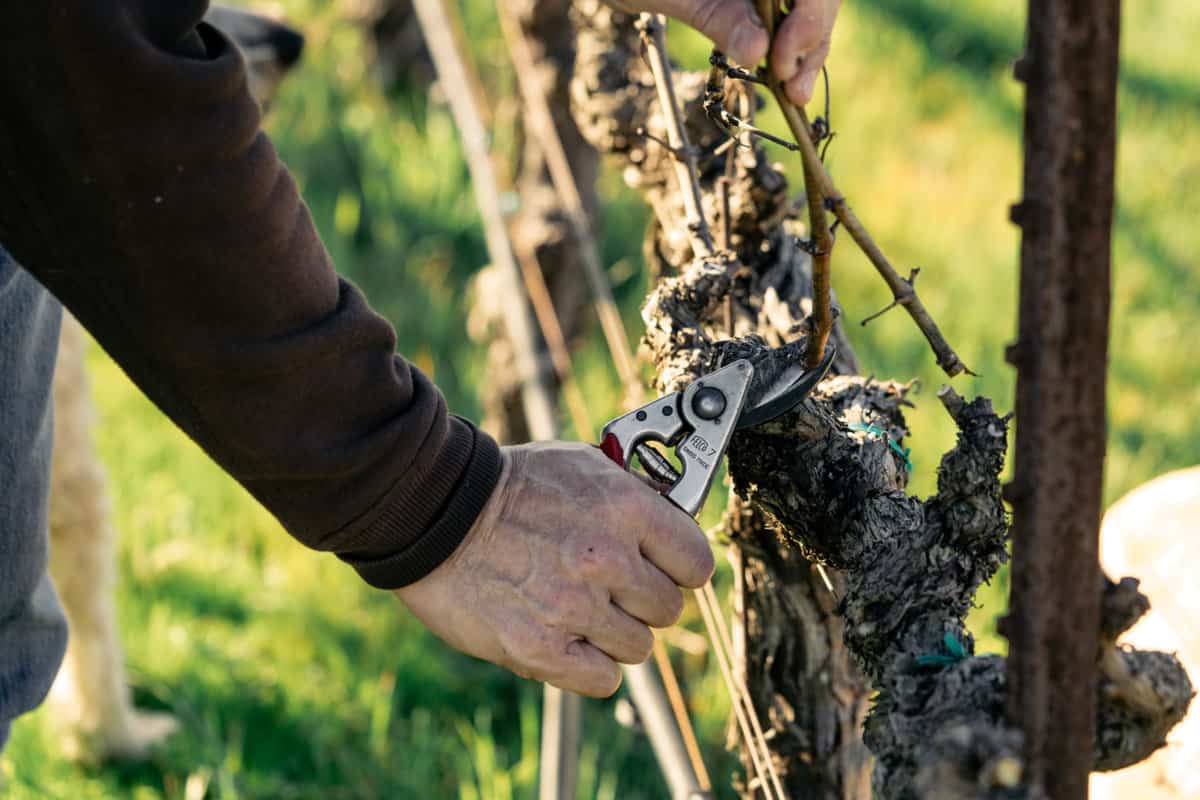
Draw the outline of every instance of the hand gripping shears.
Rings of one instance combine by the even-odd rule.
[[[827,374],[837,353],[832,344],[817,367],[806,371],[801,364],[791,364],[771,375],[758,371],[750,359],[739,359],[698,379],[681,391],[670,393],[612,420],[603,429],[600,446],[605,455],[624,469],[629,469],[635,452],[648,475],[670,487],[663,494],[687,514],[695,516],[702,507],[734,431],[754,427],[794,409]],[[652,440],[673,448],[683,470],[677,469],[664,457],[647,443]]]

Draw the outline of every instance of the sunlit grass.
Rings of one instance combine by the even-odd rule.
[[[448,650],[403,612],[389,595],[370,590],[336,560],[307,552],[150,407],[112,364],[96,353],[93,364],[101,413],[100,445],[111,472],[120,545],[119,615],[140,700],[179,714],[185,730],[151,765],[85,771],[63,763],[44,713],[20,721],[2,765],[13,798],[522,798],[535,796],[539,688]],[[1024,34],[1019,4],[997,0],[867,0],[844,5],[831,67],[835,130],[830,169],[863,220],[898,265],[922,267],[918,287],[947,337],[981,377],[955,380],[961,394],[988,393],[1002,411],[1012,407],[1013,376],[1001,353],[1016,332],[1017,232],[1007,221],[1007,207],[1020,196],[1021,90],[1009,75]],[[436,377],[454,409],[471,417],[478,412],[480,348],[465,337],[468,280],[487,258],[452,124],[445,111],[415,95],[386,96],[370,82],[359,35],[334,3],[289,0],[282,4],[309,34],[307,61],[277,103],[270,123],[278,148],[293,168],[335,260],[398,327],[401,349]],[[1126,10],[1109,420],[1095,420],[1095,435],[1109,438],[1108,500],[1160,472],[1200,462],[1200,347],[1193,329],[1200,306],[1200,278],[1193,254],[1199,252],[1200,88],[1193,52],[1200,30],[1200,7],[1182,0],[1144,0]],[[867,372],[922,382],[910,420],[914,492],[930,493],[938,458],[953,441],[953,428],[932,393],[944,381],[918,332],[900,311],[863,328],[856,323],[891,299],[865,259],[844,239],[836,250],[833,281]],[[588,703],[579,796],[605,798],[664,797],[645,739],[614,723],[611,702]],[[605,261],[640,266],[617,286],[631,336],[638,336],[637,302],[644,293],[639,244],[645,217],[637,199],[606,176]],[[728,708],[716,669],[703,658],[678,655],[712,768],[724,787],[735,763],[722,753]],[[511,88],[490,5],[468,0],[463,22],[482,59],[490,96],[503,99]],[[597,417],[617,412],[620,394],[598,335],[579,354],[580,381]],[[985,649],[1004,648],[992,622],[1003,596],[1001,580],[974,619]],[[703,66],[707,46],[674,26],[671,35],[681,60]],[[794,158],[778,154],[795,175]]]

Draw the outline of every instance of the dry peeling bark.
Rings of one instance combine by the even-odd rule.
[[[827,576],[838,595],[844,593],[844,575],[830,570],[825,577],[798,550],[780,546],[761,511],[733,495],[724,526],[737,547],[731,548],[740,580],[735,597],[735,612],[743,621],[741,635],[734,648],[757,709],[766,709],[764,727],[771,732],[770,747],[791,798],[870,798],[871,759],[859,735],[868,707],[868,696],[861,674],[852,663],[842,638],[843,622],[824,580]]]
[[[1024,798],[1033,796],[1024,783],[1021,734],[1005,723],[1005,661],[997,656],[975,657],[964,619],[976,590],[1005,562],[1009,528],[999,478],[1005,459],[1009,418],[998,416],[986,398],[965,401],[949,390],[939,396],[959,428],[958,441],[938,467],[938,493],[922,501],[905,493],[909,468],[903,447],[906,384],[861,378],[839,326],[834,331],[844,353],[831,377],[795,412],[733,438],[728,461],[738,501],[732,505],[726,530],[740,549],[745,668],[752,695],[789,791],[795,797],[871,797],[857,732],[868,691],[878,692],[865,722],[865,740],[877,759],[872,788],[880,798]],[[675,82],[696,152],[706,215],[714,229],[729,229],[729,249],[707,256],[694,254],[651,82],[632,19],[590,0],[581,0],[578,67],[572,93],[580,128],[599,150],[623,157],[627,182],[643,191],[657,218],[647,237],[647,254],[659,278],[644,308],[644,352],[657,367],[658,390],[672,390],[737,357],[751,358],[766,373],[803,353],[809,301],[808,257],[799,243],[804,234],[784,178],[757,146],[714,152],[723,135],[700,111],[701,76],[678,73]],[[1111,641],[1145,599],[1126,588],[1095,642],[1105,681],[1098,693],[1095,769],[1110,769],[1135,762],[1153,750],[1186,710],[1192,688],[1173,655],[1118,650]],[[836,601],[813,580],[813,562],[832,567]],[[728,179],[728,204],[718,189]]]

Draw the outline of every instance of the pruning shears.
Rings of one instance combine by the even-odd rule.
[[[827,374],[837,353],[831,344],[821,362],[810,371],[793,362],[782,369],[758,370],[750,359],[739,359],[699,378],[683,389],[666,395],[610,421],[603,430],[600,447],[604,454],[622,468],[629,469],[635,452],[648,476],[670,487],[663,493],[672,503],[694,517],[702,507],[734,432],[763,424],[797,407]],[[651,440],[673,448],[683,470],[677,470],[666,458],[648,444]]]

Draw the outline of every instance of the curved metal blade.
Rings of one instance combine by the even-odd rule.
[[[836,345],[830,344],[822,361],[813,370],[805,370],[801,364],[793,364],[782,370],[774,380],[762,387],[754,387],[735,428],[742,430],[765,423],[793,409],[803,401],[827,374],[837,354]]]

